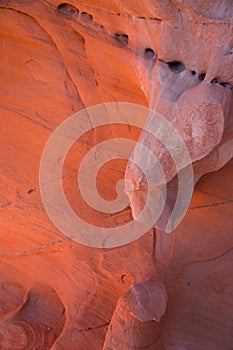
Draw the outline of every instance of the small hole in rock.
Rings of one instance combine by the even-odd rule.
[[[123,282],[123,285],[126,281],[127,276],[128,275],[124,274],[122,276],[121,274],[120,280],[122,284]]]
[[[115,34],[116,39],[121,43],[125,45],[129,44],[128,43],[128,35],[126,34]]]
[[[227,87],[229,85],[227,83],[221,82],[220,81],[220,85],[224,87]]]
[[[217,79],[213,79],[212,78],[211,83],[215,84],[219,82],[218,81]]]
[[[169,62],[168,65],[171,71],[175,72],[176,73],[181,73],[185,69],[182,63],[178,61],[172,61],[174,62]]]
[[[160,19],[156,17],[150,17],[149,20],[158,21],[156,22],[161,23],[161,19]]]
[[[199,75],[199,79],[200,81],[204,81],[205,79],[206,74],[204,73],[203,73]]]
[[[90,14],[86,12],[82,12],[81,15],[82,19],[87,22],[88,21],[92,21],[93,20],[93,16]]]
[[[63,3],[58,6],[58,10],[63,13],[69,15],[77,15],[79,12],[79,10],[75,7],[71,5],[66,3]]]
[[[192,76],[193,75],[196,75],[196,72],[195,71],[191,71]]]
[[[28,194],[29,194],[35,191],[37,189],[35,188],[28,190]]]
[[[150,48],[146,48],[145,51],[145,57],[146,59],[150,59],[154,57],[155,55],[155,54],[154,50]]]

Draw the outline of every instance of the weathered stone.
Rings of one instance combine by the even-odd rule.
[[[232,348],[233,310],[232,300],[233,192],[232,181],[233,161],[233,104],[232,100],[233,70],[232,1],[176,0],[172,1],[74,0],[64,3],[57,0],[39,1],[4,0],[0,2],[1,30],[1,145],[0,204],[1,208],[0,291],[0,350],[53,348],[57,350],[118,349],[135,349],[141,347],[160,350],[180,349],[227,350]],[[39,191],[39,173],[40,161],[45,145],[54,129],[73,113],[96,104],[114,101],[134,103],[155,109],[174,125],[185,140],[192,159],[197,186],[185,218],[172,234],[166,235],[160,230],[151,229],[146,235],[129,245],[107,250],[86,247],[72,241],[58,231],[49,219],[43,206]],[[86,153],[95,145],[111,137],[121,137],[137,140],[141,130],[114,125],[92,131],[82,137],[71,150],[64,164],[63,185],[66,196],[74,211],[87,221],[101,227],[120,226],[132,220],[130,209],[111,215],[89,208],[77,188],[77,169]],[[162,144],[142,132],[140,139],[149,147],[162,163],[168,185],[169,194],[165,208],[158,224],[161,229],[165,227],[175,201],[177,188],[177,169]],[[112,161],[100,170],[97,179],[98,191],[108,201],[116,198],[115,183],[124,178],[126,164],[122,161]],[[148,308],[147,319],[141,318],[143,307],[135,311],[132,292],[141,288],[146,292],[148,279],[166,287],[163,295],[168,295],[168,303],[164,302],[154,308],[150,290],[148,299],[142,298]],[[144,175],[131,163],[128,167],[127,177],[135,184],[136,190],[132,205],[133,212],[142,208],[147,194]]]

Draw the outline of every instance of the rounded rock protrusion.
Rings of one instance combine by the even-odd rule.
[[[1,283],[0,286],[0,317],[2,317],[10,313],[19,307],[23,302],[24,297],[25,293],[24,289],[21,286],[14,283]]]
[[[155,344],[160,333],[160,319],[165,314],[167,303],[167,293],[163,284],[157,280],[155,281],[148,280],[142,283],[134,283],[126,294],[119,298],[111,321],[108,330],[103,348],[103,350],[110,350],[120,348],[124,348],[124,350],[134,350],[141,348],[150,349],[154,349]]]

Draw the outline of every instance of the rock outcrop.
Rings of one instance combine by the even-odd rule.
[[[54,349],[58,350],[117,349],[148,349],[169,350],[173,349],[228,350],[232,349],[233,307],[232,257],[233,251],[233,187],[232,182],[233,158],[233,5],[231,0],[221,2],[196,0],[137,1],[109,0],[71,0],[66,3],[56,0],[0,0],[1,32],[1,172],[0,176],[1,200],[0,297],[0,350]],[[151,228],[144,236],[128,245],[112,249],[97,249],[81,245],[71,240],[56,228],[47,216],[39,191],[39,172],[41,156],[51,133],[73,113],[97,104],[117,101],[143,105],[159,112],[178,130],[186,144],[193,163],[196,186],[190,206],[181,224],[171,234],[165,234],[167,221],[174,205],[177,189],[177,168],[163,145],[139,128],[115,125],[97,128],[85,134],[74,144],[65,161],[62,175],[64,192],[73,210],[84,220],[99,227],[119,227],[133,220],[144,205],[147,183],[140,169],[119,159],[109,162],[100,169],[97,178],[98,191],[105,200],[113,201],[116,197],[115,184],[125,176],[135,184],[135,191],[131,206],[115,214],[102,213],[88,206],[77,187],[77,172],[82,160],[92,147],[110,138],[120,137],[142,142],[159,160],[164,171],[168,190],[166,206],[155,228]],[[147,122],[152,128],[157,121],[150,117]]]

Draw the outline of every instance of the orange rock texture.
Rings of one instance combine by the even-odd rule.
[[[0,0],[1,53],[0,57],[1,81],[1,141],[0,206],[1,210],[0,281],[0,350],[7,350],[116,350],[154,349],[159,350],[231,350],[233,342],[233,289],[232,270],[233,248],[233,97],[233,0],[218,1],[190,0],[128,0],[71,0],[66,3],[56,0]],[[73,210],[84,220],[101,228],[118,227],[133,220],[144,204],[147,185],[139,169],[132,164],[119,159],[108,162],[99,172],[96,180],[99,193],[106,201],[116,199],[116,183],[125,176],[134,183],[136,190],[130,205],[126,209],[114,214],[103,213],[89,207],[82,197],[77,185],[77,171],[82,160],[92,147],[111,138],[118,137],[141,141],[160,161],[164,170],[169,196],[157,227],[151,229],[143,236],[127,245],[110,249],[98,249],[82,245],[68,238],[52,224],[42,203],[39,186],[39,171],[42,154],[49,137],[58,126],[71,115],[87,107],[107,102],[128,102],[148,107],[159,112],[176,127],[186,144],[192,160],[196,187],[188,210],[181,224],[170,234],[163,233],[173,206],[177,173],[181,169],[176,169],[164,146],[136,127],[109,125],[96,128],[85,134],[74,144],[65,161],[62,175],[64,192]],[[152,127],[156,121],[148,117],[147,124]],[[131,160],[138,152],[136,147]]]

